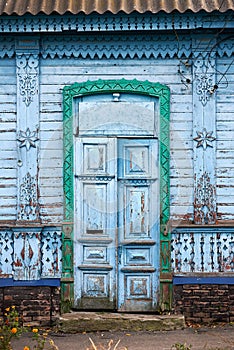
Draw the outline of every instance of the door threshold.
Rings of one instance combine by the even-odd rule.
[[[185,320],[183,315],[177,315],[171,314],[169,315],[146,314],[134,314],[114,312],[105,312],[101,311],[97,312],[78,311],[62,314],[57,323],[58,331],[70,333],[104,331],[121,331],[165,331],[185,328]]]

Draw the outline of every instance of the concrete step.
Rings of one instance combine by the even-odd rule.
[[[70,313],[62,314],[57,323],[57,327],[58,331],[66,333],[94,332],[97,331],[110,331],[108,330],[117,331],[158,331],[162,330],[165,331],[185,328],[185,323],[184,316],[180,315],[157,315],[113,313],[95,312],[72,312]]]

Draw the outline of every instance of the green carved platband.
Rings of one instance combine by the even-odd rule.
[[[73,178],[74,174],[73,163],[73,113],[72,106],[74,97],[96,94],[101,94],[117,92],[124,93],[140,94],[158,98],[160,109],[159,131],[160,187],[160,237],[163,242],[161,246],[161,268],[165,274],[170,272],[170,240],[170,233],[165,228],[169,220],[170,212],[170,205],[169,201],[170,195],[170,180],[169,176],[170,156],[170,139],[169,134],[170,112],[170,91],[168,87],[159,83],[153,83],[148,81],[128,80],[122,79],[120,80],[106,80],[88,81],[81,83],[76,83],[72,85],[64,87],[63,94],[64,126],[64,224],[70,227],[71,232],[73,232],[74,198]],[[66,274],[67,278],[70,270],[71,276],[73,272],[68,266],[73,255],[73,233],[69,242],[71,251],[68,258],[63,258],[63,270]]]

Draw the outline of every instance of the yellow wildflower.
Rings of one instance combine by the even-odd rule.
[[[33,328],[32,331],[34,333],[38,333],[38,329],[37,328]]]
[[[16,329],[15,327],[11,329],[11,333],[16,334],[17,332],[17,327]]]
[[[10,310],[9,306],[8,308],[5,309],[8,313]]]
[[[13,304],[12,309],[15,309],[15,306]]]
[[[30,349],[27,345],[26,347],[25,345],[24,350],[30,350]]]

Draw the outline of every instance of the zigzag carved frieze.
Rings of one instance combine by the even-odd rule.
[[[181,36],[175,36],[175,34],[159,35],[150,34],[146,36],[142,34],[123,33],[120,35],[116,33],[115,35],[107,33],[93,33],[88,35],[84,34],[77,36],[64,35],[41,37],[40,54],[43,58],[57,58],[61,59],[64,57],[73,58],[94,59],[117,59],[136,58],[140,59],[161,58],[185,58],[189,59],[197,57],[198,52],[192,50],[192,35]],[[216,46],[211,48],[213,56],[223,57],[224,56],[231,57],[234,52],[233,37],[220,36]],[[15,55],[15,41],[14,37],[5,36],[1,36],[0,41],[0,58],[8,57],[11,58]],[[207,54],[211,55],[209,49]]]
[[[189,57],[191,53],[191,41],[189,37],[181,37],[180,39],[181,45],[179,45],[174,35],[160,36],[151,35],[147,36],[139,34],[137,35],[120,35],[101,34],[97,35],[72,36],[48,37],[42,40],[42,54],[43,58],[49,57],[52,58],[59,57],[57,58],[67,57],[99,59],[104,58],[141,58],[155,58],[159,57],[163,58],[170,57]]]

